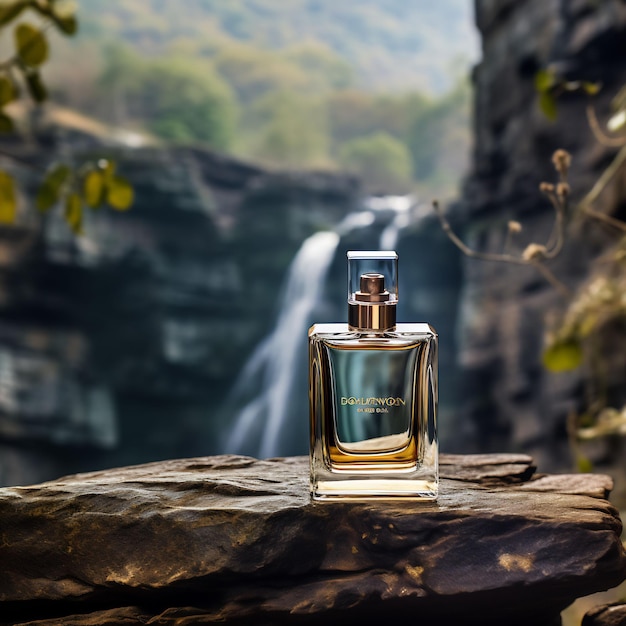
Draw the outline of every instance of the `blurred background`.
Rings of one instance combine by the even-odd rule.
[[[350,249],[397,249],[400,259],[400,321],[429,321],[440,333],[440,431],[443,452],[520,452],[532,454],[542,471],[602,469],[620,475],[626,380],[621,228],[602,219],[585,221],[570,207],[564,250],[547,265],[569,291],[556,289],[531,263],[490,263],[465,257],[448,239],[430,205],[438,197],[455,231],[476,251],[521,255],[531,242],[548,243],[556,212],[538,184],[556,179],[550,155],[560,147],[571,152],[571,207],[575,207],[621,156],[621,139],[602,143],[585,109],[593,101],[597,125],[619,131],[620,90],[626,81],[626,14],[622,0],[440,0],[436,3],[399,0],[228,0],[122,0],[50,1],[52,20],[25,2],[0,3],[2,76],[24,87],[9,98],[0,86],[0,176],[0,204],[15,197],[16,215],[0,225],[0,485],[27,484],[74,472],[177,457],[237,452],[263,457],[308,453],[307,328],[314,322],[345,322],[345,252]],[[42,206],[41,186],[63,162],[79,174],[84,163],[113,163],[135,196],[132,206],[91,208],[87,198],[79,220],[59,190]],[[625,178],[619,161],[594,198],[593,208],[617,222],[624,217]],[[48,45],[45,63],[26,50],[13,70],[15,26],[25,21],[40,28]],[[598,274],[613,286],[590,304],[581,297],[600,293]],[[572,310],[592,313],[571,323]]]

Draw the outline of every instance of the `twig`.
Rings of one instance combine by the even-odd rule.
[[[626,146],[623,146],[619,151],[612,162],[603,172],[592,188],[578,204],[576,208],[576,212],[583,212],[586,208],[590,206],[595,202],[622,165],[626,160]]]
[[[467,246],[454,232],[449,222],[443,213],[437,200],[433,200],[432,204],[440,222],[442,229],[448,237],[466,256],[487,261],[504,262],[522,265],[528,265],[526,261],[518,257],[508,254],[484,253],[476,251]]]
[[[557,277],[543,262],[536,260],[532,260],[527,263],[537,269],[542,275],[564,298],[568,299],[573,296],[573,292],[567,285],[557,278]]]
[[[572,297],[572,291],[562,282],[555,275],[540,259],[527,259],[507,254],[498,254],[481,252],[474,250],[465,244],[456,234],[453,230],[449,222],[443,213],[437,200],[433,200],[433,207],[439,219],[442,229],[453,243],[458,248],[468,257],[486,261],[494,261],[533,267],[562,295],[566,298]],[[546,253],[544,253],[544,258],[548,258]]]
[[[603,213],[597,210],[590,206],[587,206],[582,208],[583,213],[592,219],[596,219],[613,227],[614,227],[623,232],[626,232],[626,223],[609,215]]]

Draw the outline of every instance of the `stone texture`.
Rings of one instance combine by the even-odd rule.
[[[179,460],[72,476],[41,485],[0,489],[0,623],[81,624],[157,624],[246,623],[369,623],[374,620],[389,622],[410,614],[420,616],[420,623],[497,624],[548,623],[576,597],[613,586],[626,577],[626,558],[619,537],[622,528],[617,512],[604,498],[612,483],[606,476],[534,477],[531,458],[519,455],[442,456],[442,485],[440,501],[430,504],[401,501],[311,504],[308,492],[308,460],[303,457],[258,461],[249,457],[224,456]]]
[[[465,241],[478,250],[500,253],[504,248],[507,220],[519,220],[524,227],[512,248],[520,252],[531,241],[545,241],[550,231],[553,210],[537,189],[540,182],[555,180],[550,157],[558,147],[572,152],[571,184],[573,204],[587,192],[617,150],[598,145],[587,124],[585,110],[589,98],[577,93],[558,98],[558,118],[551,122],[540,112],[533,76],[541,68],[551,67],[567,80],[581,79],[602,82],[602,90],[594,101],[602,121],[609,115],[611,99],[626,81],[626,7],[624,3],[550,0],[475,0],[476,17],[483,44],[483,58],[474,71],[475,100],[474,121],[475,145],[470,173],[454,218]],[[531,454],[538,464],[550,472],[572,464],[565,426],[568,413],[584,409],[583,387],[579,373],[556,376],[545,371],[540,363],[544,336],[551,318],[563,308],[562,298],[531,268],[465,259],[463,288],[460,307],[459,358],[466,387],[461,394],[473,435],[468,434],[465,452],[473,444],[476,451],[515,450]],[[574,229],[562,256],[550,265],[556,274],[573,289],[588,275],[590,261],[615,241],[615,235],[602,227],[586,224],[584,229]],[[622,173],[594,207],[623,217],[625,188]],[[606,385],[615,402],[625,401],[621,363]]]
[[[71,472],[170,458],[220,452],[223,434],[218,416],[219,407],[245,360],[271,327],[279,290],[291,261],[303,240],[321,227],[339,222],[358,203],[359,189],[356,179],[338,174],[309,172],[272,172],[201,148],[126,148],[93,140],[88,146],[56,129],[59,135],[38,143],[8,142],[0,158],[0,167],[18,178],[26,200],[34,198],[39,178],[23,162],[42,170],[60,154],[72,154],[79,160],[83,150],[115,158],[119,171],[133,183],[136,199],[131,211],[123,214],[107,209],[85,213],[84,237],[76,238],[63,222],[62,211],[53,210],[40,221],[35,207],[25,207],[17,228],[0,228],[0,485],[40,482]],[[171,413],[177,413],[177,429],[171,429]]]
[[[600,606],[590,611],[583,617],[582,626],[622,626],[626,625],[626,604],[614,604],[616,605]]]

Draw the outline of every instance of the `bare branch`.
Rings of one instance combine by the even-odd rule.
[[[465,255],[469,257],[487,261],[503,262],[521,265],[527,265],[526,261],[518,257],[508,254],[483,253],[472,249],[463,242],[454,232],[449,222],[445,216],[437,200],[433,200],[432,205],[439,219],[442,229],[448,237]]]
[[[529,264],[536,268],[549,283],[565,298],[571,298],[573,295],[573,291],[559,279],[556,276],[542,261],[535,261],[531,260]]]
[[[626,160],[626,145],[619,150],[619,151],[611,163],[603,172],[592,188],[576,207],[576,212],[583,212],[586,208],[591,206],[595,202],[622,165]]]

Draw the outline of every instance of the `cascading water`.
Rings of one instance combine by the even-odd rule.
[[[255,351],[242,372],[231,394],[231,398],[241,398],[250,382],[260,377],[262,381],[262,392],[243,407],[237,416],[234,427],[226,442],[226,452],[246,452],[262,458],[277,454],[277,444],[282,427],[287,417],[288,401],[294,370],[297,366],[298,355],[302,348],[302,338],[321,293],[327,271],[339,242],[339,234],[335,232],[317,232],[305,241],[294,259],[290,268],[280,314],[274,329]],[[258,426],[264,424],[259,440]]]
[[[372,210],[379,210],[390,209],[396,214],[383,231],[381,235],[379,249],[382,250],[391,250],[395,249],[399,233],[401,229],[409,225],[411,218],[411,210],[415,204],[415,199],[411,196],[385,196],[369,198],[365,205]]]
[[[315,233],[304,242],[290,266],[280,308],[280,313],[273,331],[258,346],[244,367],[227,399],[226,405],[231,413],[236,410],[233,426],[228,433],[223,448],[226,453],[247,454],[262,458],[305,451],[307,445],[306,432],[308,425],[307,414],[290,414],[296,379],[305,379],[307,344],[307,330],[316,318],[316,307],[320,302],[329,269],[342,236],[356,229],[371,226],[375,220],[375,213],[383,209],[392,211],[393,215],[381,236],[380,249],[393,249],[399,229],[408,223],[412,201],[403,197],[391,197],[393,201],[385,203],[380,199],[372,200],[365,204],[366,210],[349,214],[334,230]],[[302,445],[291,448],[295,433],[301,433]],[[301,387],[299,391],[306,397],[306,390]],[[297,405],[306,406],[305,402],[296,402]]]

